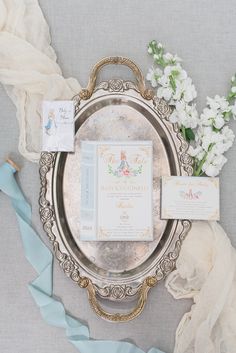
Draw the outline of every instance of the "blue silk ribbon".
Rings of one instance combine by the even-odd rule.
[[[18,185],[14,176],[16,169],[10,163],[6,162],[0,168],[0,190],[10,197],[12,205],[15,211],[19,225],[25,256],[38,274],[37,278],[29,284],[29,289],[40,311],[43,318],[48,324],[65,329],[68,340],[78,349],[80,353],[144,353],[144,351],[129,342],[97,340],[90,339],[88,327],[83,324],[77,319],[66,313],[63,304],[53,297],[53,257],[51,253],[31,226],[31,208],[24,197],[22,192]],[[164,353],[155,348],[151,348],[147,353]]]

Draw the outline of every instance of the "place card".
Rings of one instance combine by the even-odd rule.
[[[115,142],[111,141],[82,141],[81,146],[81,200],[80,223],[80,239],[87,241],[105,240],[110,241],[148,241],[153,240],[152,201],[152,141]]]
[[[42,151],[54,152],[61,151],[70,152],[74,151],[74,101],[43,101],[43,105],[42,108],[43,112],[42,129]]]
[[[220,213],[219,186],[219,178],[203,177],[166,176],[165,176],[163,176],[161,184],[161,219],[180,219],[203,220],[219,220]]]

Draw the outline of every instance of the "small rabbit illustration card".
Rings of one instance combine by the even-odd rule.
[[[42,108],[43,112],[42,127],[42,151],[55,152],[59,151],[72,152],[74,151],[74,105],[73,101],[43,101],[43,105]]]
[[[202,220],[219,220],[220,214],[219,182],[219,178],[207,177],[169,176],[163,176],[161,184],[161,219],[179,219]]]

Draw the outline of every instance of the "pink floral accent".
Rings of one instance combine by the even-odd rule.
[[[123,170],[123,175],[128,176],[130,175],[130,171],[128,169],[124,169],[126,170]]]

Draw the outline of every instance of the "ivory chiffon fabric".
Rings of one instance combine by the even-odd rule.
[[[176,332],[176,340],[174,353],[230,353],[236,351],[236,251],[223,229],[217,222],[202,222],[193,222],[192,228],[185,240],[184,240],[176,266],[176,270],[171,273],[166,280],[166,287],[175,299],[190,298],[194,301],[190,312],[186,313],[181,320]]]
[[[16,107],[20,133],[19,138],[19,150],[22,155],[33,162],[38,162],[41,143],[40,125],[41,127],[41,108],[42,100],[47,100],[70,99],[80,90],[80,86],[76,79],[71,78],[65,79],[62,75],[61,69],[56,62],[57,58],[55,52],[50,44],[51,40],[48,27],[37,0],[0,0],[0,81],[5,87],[9,96],[12,100]]]

